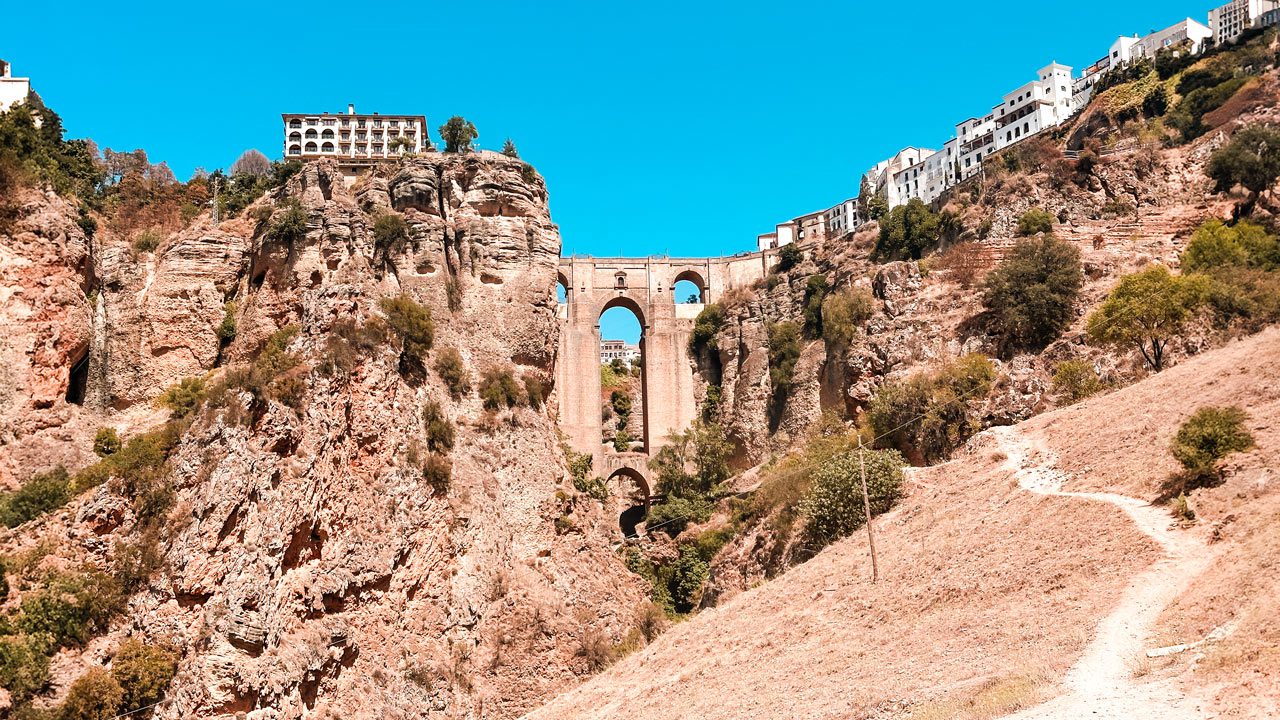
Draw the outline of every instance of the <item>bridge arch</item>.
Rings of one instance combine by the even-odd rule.
[[[652,495],[649,484],[643,473],[632,464],[643,461],[644,455],[637,458],[629,458],[619,453],[613,460],[627,463],[611,471],[606,480],[606,485],[609,489],[612,507],[618,518],[619,528],[625,538],[633,538],[639,535],[637,528],[646,519],[652,499]]]
[[[648,325],[645,312],[640,302],[629,295],[625,294],[608,299],[600,308],[596,314],[598,327],[599,318],[607,311],[614,308],[623,308],[631,311],[636,317],[639,322],[641,330],[641,342],[643,345],[644,335]]]
[[[707,293],[708,289],[707,282],[702,273],[695,269],[685,269],[677,274],[673,277],[669,288],[673,302],[680,303],[684,301],[677,293],[677,286],[683,282],[688,282],[696,287],[698,296],[701,304],[707,303]]]

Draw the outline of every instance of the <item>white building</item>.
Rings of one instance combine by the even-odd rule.
[[[1246,30],[1261,24],[1264,14],[1280,7],[1280,0],[1232,0],[1226,4],[1208,11],[1208,23],[1214,42],[1220,45],[1233,42]]]
[[[629,364],[639,360],[641,354],[638,346],[619,340],[602,340],[600,346],[600,364],[609,364],[613,359],[618,359]]]
[[[1142,38],[1135,47],[1136,55],[1154,59],[1157,53],[1168,48],[1174,47],[1186,42],[1192,55],[1200,53],[1205,43],[1213,37],[1213,31],[1205,25],[1188,18],[1182,21],[1161,30],[1153,32]]]
[[[826,226],[830,237],[837,238],[855,232],[864,222],[858,210],[858,198],[851,198],[841,202],[824,212]]]
[[[0,112],[6,111],[14,105],[25,103],[30,92],[30,83],[29,78],[12,77],[10,63],[0,59]]]
[[[997,151],[1045,129],[1057,125],[1074,115],[1071,67],[1054,62],[1038,71],[1038,80],[1026,84],[1004,96],[1004,102],[993,109],[994,123],[994,137]]]
[[[758,249],[762,251],[769,249],[778,248],[792,243],[796,241],[797,227],[796,222],[792,220],[776,225],[774,232],[758,235],[757,242]]]
[[[353,105],[349,105],[346,115],[320,114],[282,114],[284,129],[284,154],[286,158],[307,160],[327,157],[336,158],[348,165],[364,165],[380,159],[390,158],[408,152],[421,152],[429,141],[425,116],[373,115],[356,114]]]
[[[989,114],[982,118],[969,118],[956,126],[956,138],[958,142],[958,156],[960,164],[958,180],[968,179],[979,171],[984,157],[995,151],[994,128],[994,114]]]
[[[1141,42],[1141,38],[1136,34],[1131,37],[1121,36],[1111,45],[1107,58],[1107,71],[1129,63],[1132,59],[1140,54],[1137,50]]]
[[[933,149],[909,147],[901,150],[888,160],[879,162],[868,175],[872,178],[874,192],[885,197],[889,209],[904,204],[913,196],[919,197],[923,159],[934,153]]]

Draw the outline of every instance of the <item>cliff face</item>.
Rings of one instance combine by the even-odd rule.
[[[29,269],[6,261],[7,314],[23,329],[4,350],[12,366],[3,418],[11,436],[0,450],[0,466],[32,470],[86,464],[91,432],[102,424],[128,431],[162,420],[151,401],[182,377],[208,375],[209,386],[260,356],[268,338],[286,326],[297,329],[286,348],[303,362],[289,373],[300,389],[295,402],[261,401],[234,387],[219,404],[199,411],[169,460],[176,499],[164,527],[164,567],[131,599],[126,622],[80,656],[59,659],[58,685],[131,631],[173,642],[186,653],[159,717],[416,717],[429,710],[448,717],[518,715],[591,671],[583,644],[617,642],[630,627],[643,590],[607,547],[608,519],[567,481],[552,409],[541,403],[487,412],[474,389],[455,400],[435,372],[402,373],[398,345],[377,343],[334,372],[334,332],[379,315],[378,300],[405,294],[430,309],[435,321],[434,349],[456,348],[476,385],[485,369],[508,370],[516,380],[551,381],[558,331],[553,290],[561,240],[547,210],[545,186],[522,162],[491,153],[419,157],[347,188],[333,166],[314,164],[219,229],[204,221],[164,241],[154,253],[137,253],[108,238],[91,248],[73,222],[27,216],[42,234],[11,241],[5,251],[31,257]],[[43,562],[110,564],[118,541],[136,530],[128,502],[105,485],[8,540],[10,552],[37,536],[70,538]],[[424,412],[431,405],[456,427],[447,488],[423,478]],[[68,366],[86,350],[91,358],[83,405],[67,402]],[[302,239],[283,242],[269,230],[296,201],[307,219]],[[387,243],[374,238],[375,219],[390,211],[402,215],[408,233]],[[217,331],[229,309],[237,327],[234,340],[224,344]],[[40,211],[65,219],[68,209],[47,198]]]

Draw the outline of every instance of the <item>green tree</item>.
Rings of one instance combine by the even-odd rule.
[[[611,394],[611,399],[610,401],[615,413],[621,416],[626,416],[630,414],[632,410],[632,400],[630,395],[626,392],[622,390],[614,390]]]
[[[801,512],[808,522],[806,528],[813,552],[851,534],[866,522],[861,480],[862,469],[865,465],[867,488],[873,515],[885,513],[900,495],[904,476],[903,469],[906,463],[902,456],[895,450],[845,451],[822,462],[813,474],[810,488],[800,505]]]
[[[1280,129],[1267,125],[1252,125],[1235,133],[1229,142],[1211,155],[1206,169],[1208,174],[1215,182],[1218,192],[1228,192],[1237,185],[1245,187],[1251,194],[1249,202],[1250,206],[1261,193],[1268,191],[1280,176]]]
[[[709,566],[692,543],[680,547],[680,552],[673,569],[672,580],[669,587],[675,611],[679,613],[687,613],[697,608],[701,600],[702,590],[709,575]]]
[[[483,405],[487,410],[496,411],[503,407],[512,408],[520,404],[522,399],[520,387],[509,369],[499,368],[490,368],[483,373],[479,388],[479,392]]]
[[[470,152],[472,143],[479,135],[474,124],[457,115],[450,117],[447,122],[439,127],[439,133],[445,144],[445,152],[453,153]]]
[[[1206,271],[1218,268],[1237,267],[1257,267],[1267,270],[1273,270],[1280,266],[1280,239],[1266,231],[1264,227],[1242,220],[1233,225],[1227,225],[1215,218],[1205,222],[1196,230],[1181,257],[1181,264],[1185,271]]]
[[[384,252],[401,244],[409,239],[408,225],[399,213],[391,212],[384,212],[377,215],[374,224],[373,231],[376,248]]]
[[[889,211],[887,200],[883,195],[877,193],[873,193],[867,202],[867,206],[866,217],[872,220],[882,220]]]
[[[799,326],[791,321],[766,324],[770,383],[775,396],[783,398],[789,393],[793,381],[794,369],[801,353],[801,332]]]
[[[435,371],[449,390],[451,397],[456,400],[471,391],[471,376],[469,371],[466,367],[458,350],[453,347],[444,347],[437,353],[434,367]]]
[[[696,317],[690,340],[690,351],[697,356],[703,349],[716,350],[716,341],[715,337],[724,324],[723,308],[717,303],[712,303],[705,306]]]
[[[123,699],[123,691],[116,679],[103,668],[96,667],[89,670],[72,683],[67,695],[57,714],[58,720],[111,720],[115,717]]]
[[[803,315],[804,321],[803,329],[807,336],[816,338],[823,336],[823,303],[830,290],[830,286],[825,275],[811,275],[806,284]]]
[[[43,689],[49,681],[49,648],[46,638],[22,634],[0,635],[0,684],[10,695],[14,703],[21,704]]]
[[[507,138],[502,149],[502,154],[512,158],[520,158],[519,154],[515,145],[511,138]]]
[[[615,433],[613,446],[616,452],[626,452],[630,450],[630,446],[632,439],[630,433],[625,429],[618,429]]]
[[[400,342],[401,348],[400,360],[402,368],[420,369],[425,367],[425,361],[434,339],[434,325],[430,309],[417,303],[406,293],[394,298],[384,298],[379,301],[379,307],[386,316],[386,322],[395,332]]]
[[[117,453],[121,448],[121,442],[115,428],[107,426],[99,429],[95,435],[93,446],[94,452],[100,457],[105,457]]]
[[[778,272],[785,272],[798,265],[803,261],[804,257],[803,253],[795,243],[790,243],[780,248],[778,256],[778,262],[774,269]]]
[[[1124,276],[1104,301],[1088,318],[1087,333],[1094,343],[1113,346],[1118,348],[1137,347],[1147,364],[1158,373],[1164,367],[1165,351],[1168,342],[1183,333],[1195,310],[1200,306],[1207,292],[1207,281],[1201,276],[1174,276],[1166,267],[1154,265],[1141,272]]]
[[[1026,236],[1052,232],[1054,220],[1054,216],[1042,208],[1034,207],[1024,212],[1018,219],[1017,231],[1019,235]]]
[[[841,352],[850,345],[859,330],[865,327],[875,313],[875,298],[866,288],[851,288],[847,287],[826,296],[822,304],[822,336],[830,353]]]
[[[1241,408],[1233,407],[1202,407],[1181,425],[1171,445],[1171,452],[1187,472],[1187,479],[1198,483],[1218,475],[1217,463],[1231,453],[1244,451],[1254,447],[1254,439],[1245,426],[1247,416]]]
[[[918,198],[911,198],[907,204],[895,207],[882,219],[875,254],[882,258],[905,256],[918,260],[926,250],[938,241],[940,230],[939,216],[931,210]]]
[[[1058,337],[1074,318],[1074,308],[1083,280],[1079,249],[1072,243],[1045,235],[1021,240],[1006,259],[984,279],[983,304],[992,317],[993,328],[1004,350],[1040,349]]]
[[[1103,386],[1092,364],[1084,360],[1073,359],[1061,362],[1056,366],[1052,378],[1052,387],[1059,400],[1068,404],[1078,402],[1102,390]]]
[[[120,705],[121,712],[129,712],[153,705],[162,699],[177,669],[178,653],[170,646],[160,643],[148,643],[137,637],[132,637],[120,647],[112,661],[111,674],[122,690]]]
[[[869,204],[874,191],[873,190],[868,176],[864,173],[861,177],[859,185],[859,192],[857,198],[857,211],[859,216],[864,220],[870,218],[870,208]]]
[[[265,239],[287,245],[292,245],[302,240],[305,236],[308,224],[308,215],[297,199],[290,199],[284,206],[283,213],[276,217],[265,233]]]
[[[71,499],[69,476],[65,468],[60,466],[51,470],[33,475],[16,490],[0,495],[0,520],[6,527],[13,528],[63,506]]]

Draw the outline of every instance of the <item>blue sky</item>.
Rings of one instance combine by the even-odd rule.
[[[753,249],[755,236],[781,220],[827,206],[856,193],[861,171],[905,145],[938,147],[959,120],[988,111],[1003,93],[1033,78],[1036,70],[1054,59],[1080,68],[1101,57],[1117,35],[1149,32],[1190,16],[1203,23],[1210,3],[1094,0],[1069,3],[977,2],[854,3],[850,2],[666,2],[628,3],[502,2],[374,4],[315,2],[304,3],[9,3],[0,27],[0,51],[62,117],[70,134],[119,150],[143,147],[154,161],[166,160],[184,180],[195,167],[227,167],[246,147],[281,155],[280,112],[342,111],[352,101],[360,111],[425,114],[432,129],[456,113],[476,123],[482,147],[497,149],[509,135],[549,182],[553,218],[560,224],[566,253],[714,256]]]

